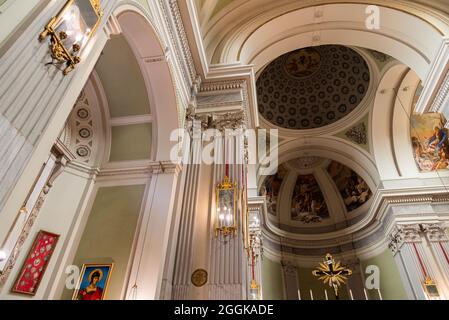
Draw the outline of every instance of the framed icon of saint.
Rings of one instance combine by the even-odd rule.
[[[109,264],[84,264],[81,271],[79,280],[72,298],[72,300],[104,300],[107,292],[107,289],[113,268],[113,263]]]

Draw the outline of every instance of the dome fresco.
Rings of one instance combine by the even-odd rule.
[[[343,210],[350,214],[364,205],[371,198],[373,194],[365,180],[352,169],[336,161],[319,157],[301,157],[282,164],[275,175],[266,177],[261,185],[260,195],[266,195],[268,213],[273,216],[288,215],[290,221],[310,225],[318,224],[332,220],[336,206],[344,206]],[[328,202],[336,192],[341,201]],[[282,208],[288,208],[289,212],[277,212]],[[294,183],[286,183],[287,180],[294,181]],[[286,179],[292,175],[292,179]],[[288,202],[288,206],[282,204]]]
[[[264,180],[262,188],[263,189],[262,193],[265,194],[267,203],[267,212],[273,215],[276,215],[279,192],[285,176],[286,175],[286,171],[285,167],[281,165],[278,170],[274,175],[269,176]]]
[[[307,175],[299,175],[294,186],[291,209],[291,219],[305,223],[310,223],[319,222],[329,217],[329,212],[320,187],[313,174]]]
[[[335,183],[345,204],[346,210],[349,212],[354,210],[358,208],[371,198],[372,192],[365,181],[356,173],[349,168],[333,160],[328,167],[327,170],[329,174]]]
[[[257,95],[259,112],[269,122],[280,127],[290,129],[310,129],[322,127],[333,123],[343,118],[353,111],[360,103],[366,94],[370,81],[370,74],[368,66],[363,57],[354,50],[344,46],[336,45],[324,45],[320,46],[305,48],[287,53],[271,62],[263,71],[257,81]]]

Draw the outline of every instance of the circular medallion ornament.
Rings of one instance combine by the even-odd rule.
[[[81,108],[77,111],[77,115],[80,119],[84,120],[88,119],[90,115],[88,110],[85,108]]]
[[[90,149],[88,147],[84,146],[79,146],[81,147],[78,147],[76,151],[77,155],[84,158],[89,156],[90,154]]]
[[[79,133],[79,136],[83,139],[87,139],[91,137],[92,135],[92,134],[89,128],[87,128],[83,127],[85,128],[81,128],[78,133]]]
[[[319,52],[313,48],[305,48],[292,52],[286,56],[286,58],[284,66],[287,74],[294,78],[300,78],[307,77],[312,75],[320,69],[321,61],[321,56]]]
[[[205,285],[207,282],[208,278],[208,274],[206,270],[202,269],[198,269],[194,271],[191,277],[191,281],[193,285],[197,287],[201,287]]]

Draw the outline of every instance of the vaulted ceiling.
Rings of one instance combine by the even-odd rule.
[[[362,56],[352,49],[344,46],[331,45],[300,49],[283,55],[272,62],[264,69],[257,81],[258,105],[260,114],[275,126],[291,129],[307,129],[323,127],[341,119],[353,111],[363,99],[367,91],[370,80],[370,72],[367,64]]]
[[[263,3],[265,0],[197,0],[198,11],[202,13],[201,18],[211,20],[213,17],[225,14],[226,11],[232,7],[236,7],[242,4],[250,2],[258,3]],[[427,6],[443,12],[449,13],[449,2],[446,0],[408,0],[406,1]],[[306,0],[296,0],[296,2],[302,2],[306,3],[311,2]],[[391,0],[391,2],[395,2],[400,3],[405,1]],[[330,3],[339,1],[326,1]]]

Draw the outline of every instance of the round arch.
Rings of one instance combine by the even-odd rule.
[[[285,5],[284,11],[278,10],[278,15],[273,17],[261,14],[260,17],[247,18],[245,25],[239,29],[223,25],[224,21],[215,23],[207,33],[208,52],[214,63],[229,63],[237,61],[248,64],[254,64],[255,72],[278,56],[298,48],[326,44],[335,44],[364,47],[386,53],[407,65],[417,73],[421,79],[425,79],[442,43],[449,32],[449,26],[440,15],[433,14],[423,6],[409,5],[394,6],[383,1],[369,1],[379,7],[380,30],[371,30],[366,27],[367,14],[366,9],[369,3],[336,3],[330,4],[322,0],[322,4],[301,8],[294,9]],[[239,8],[228,13],[229,17],[223,17],[240,21],[245,14],[242,4]],[[225,35],[220,37],[219,32]]]
[[[175,84],[172,75],[170,64],[166,56],[166,52],[158,35],[150,20],[136,7],[124,4],[117,7],[114,11],[113,15],[117,18],[121,31],[135,55],[140,67],[148,93],[151,111],[153,116],[153,139],[152,160],[157,161],[166,161],[170,159],[170,153],[173,143],[169,141],[171,131],[179,128],[179,123],[178,108]]]

